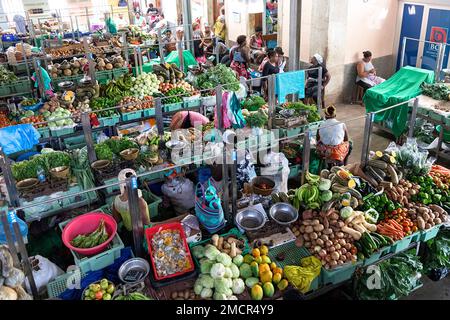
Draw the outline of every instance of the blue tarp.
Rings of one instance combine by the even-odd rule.
[[[11,126],[0,129],[0,145],[6,155],[15,154],[13,153],[29,150],[39,143],[40,133],[30,124],[21,124],[19,125]]]

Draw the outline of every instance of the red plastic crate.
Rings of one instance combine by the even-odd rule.
[[[156,280],[162,280],[179,276],[193,271],[195,268],[191,254],[189,248],[184,230],[180,222],[174,222],[173,223],[169,223],[148,228],[145,231],[150,258],[154,275]],[[191,266],[189,269],[169,275],[162,277],[159,276],[157,272],[153,258],[152,251],[151,241],[154,235],[159,232],[164,230],[178,230],[183,240],[184,248],[187,254],[187,257]]]

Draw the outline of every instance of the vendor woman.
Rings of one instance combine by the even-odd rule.
[[[321,158],[328,160],[337,165],[345,165],[345,164],[350,153],[350,145],[348,131],[346,125],[336,120],[336,109],[334,106],[330,106],[325,109],[325,121],[319,128],[317,135],[317,151]]]

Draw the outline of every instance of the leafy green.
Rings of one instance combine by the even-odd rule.
[[[94,98],[90,103],[90,106],[93,111],[99,111],[97,112],[96,112],[98,117],[110,117],[117,114],[115,110],[114,109],[103,111],[100,110],[111,108],[117,105],[117,104],[120,99],[118,96],[116,99],[112,99],[105,97],[96,97],[98,98]]]
[[[262,112],[256,112],[247,116],[245,119],[247,123],[247,125],[253,128],[261,128],[265,126],[268,122],[268,117]]]
[[[87,147],[83,147],[85,148],[73,150],[70,155],[70,163],[72,171],[77,180],[78,184],[81,186],[82,190],[87,190],[95,187],[94,181],[94,177],[90,167],[88,158]],[[96,195],[94,191],[87,194],[89,199],[95,199]]]
[[[441,230],[435,238],[427,242],[428,251],[425,257],[424,262],[424,268],[427,273],[431,272],[433,269],[450,268],[450,230],[443,229],[445,230]]]
[[[244,100],[244,101],[242,104],[242,108],[244,108],[250,111],[256,111],[266,104],[266,102],[263,98],[259,96],[254,95]]]
[[[316,105],[307,105],[300,101],[301,102],[289,102],[284,104],[283,107],[287,109],[292,109],[296,110],[298,114],[305,113],[309,114],[308,115],[307,119],[309,123],[317,122],[317,121],[321,120],[321,117],[318,111],[318,109]]]
[[[14,82],[18,80],[17,76],[12,72],[6,69],[5,66],[1,65],[0,66],[0,83],[1,85],[6,84],[10,84],[8,83]]]
[[[121,151],[132,148],[138,148],[138,144],[133,141],[129,139],[125,138],[121,138],[117,139],[109,139],[105,141],[106,144],[111,150],[114,154],[119,155]]]
[[[222,64],[219,64],[207,70],[206,72],[199,75],[194,79],[194,86],[202,90],[207,89],[215,89],[216,86],[221,85],[226,85],[225,90],[238,91],[240,87],[240,84],[233,70],[229,68]]]
[[[112,161],[113,159],[114,154],[106,142],[107,141],[95,145],[94,149],[95,149],[96,156],[98,160],[107,160]]]
[[[70,157],[66,152],[56,151],[47,153],[34,156],[29,160],[27,160],[15,163],[11,166],[13,177],[18,181],[30,178],[36,178],[38,168],[41,167],[45,172],[47,176],[50,169],[63,166],[70,166]]]
[[[446,85],[442,84],[431,84],[423,83],[421,86],[422,90],[422,94],[430,97],[436,100],[442,100],[446,101],[450,100],[450,90]]]

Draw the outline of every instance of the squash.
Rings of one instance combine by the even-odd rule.
[[[107,63],[105,66],[106,70],[109,70],[113,69],[113,65],[111,63]]]
[[[0,300],[17,300],[18,296],[15,290],[11,288],[6,286],[2,286],[1,288],[0,286]]]
[[[71,76],[72,75],[72,71],[69,69],[64,69],[63,73],[65,77],[66,76]]]

